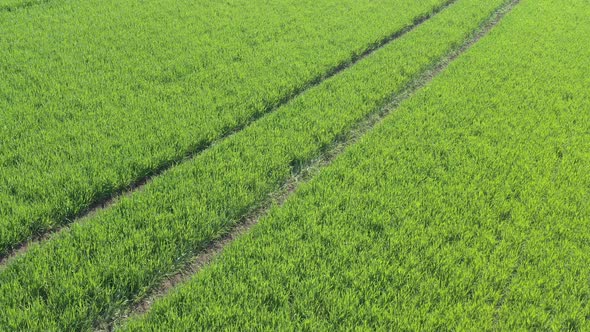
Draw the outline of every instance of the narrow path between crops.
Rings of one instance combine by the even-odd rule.
[[[263,110],[256,114],[243,124],[238,125],[211,142],[200,145],[187,154],[158,166],[149,174],[136,180],[130,184],[127,190],[113,192],[110,196],[96,202],[83,212],[73,217],[71,222],[64,223],[62,227],[56,227],[33,238],[26,242],[22,243],[5,255],[0,255],[0,266],[4,265],[15,257],[25,253],[31,244],[47,240],[54,234],[68,228],[72,222],[82,222],[87,218],[93,215],[98,211],[109,207],[116,202],[119,198],[140,190],[154,178],[161,175],[176,165],[194,158],[204,151],[234,135],[264,117],[274,112],[278,109],[304,93],[359,62],[385,46],[409,33],[456,2],[458,0],[449,0],[429,13],[415,18],[412,24],[396,32],[373,44],[369,45],[365,51],[332,68],[327,72],[302,85],[300,89],[278,101],[276,106]]]
[[[252,212],[242,218],[230,232],[221,238],[209,244],[206,249],[191,259],[184,269],[172,275],[162,283],[145,298],[140,301],[127,311],[108,323],[100,326],[98,331],[113,331],[117,325],[129,317],[146,313],[157,299],[163,297],[178,284],[188,281],[191,277],[213,261],[227,245],[231,244],[233,240],[246,233],[266,215],[272,206],[281,205],[296,191],[300,184],[309,180],[324,167],[330,165],[335,158],[349,146],[354,144],[363,136],[399,107],[401,103],[413,95],[449,66],[455,59],[468,50],[483,37],[489,33],[500,21],[508,13],[518,4],[521,0],[509,0],[492,14],[473,35],[460,46],[438,62],[429,70],[423,73],[406,87],[400,94],[393,96],[389,103],[356,125],[352,131],[324,150],[320,157],[304,166],[289,179],[278,192],[273,195]]]

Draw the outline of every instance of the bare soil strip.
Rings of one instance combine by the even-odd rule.
[[[276,205],[280,206],[296,191],[300,184],[308,181],[324,167],[330,164],[349,146],[353,145],[365,134],[376,126],[387,116],[397,109],[402,102],[410,97],[425,86],[444,70],[458,57],[469,49],[496,26],[506,14],[512,10],[521,0],[510,0],[492,14],[480,28],[473,33],[472,37],[466,40],[464,44],[457,48],[411,83],[400,93],[392,98],[388,104],[369,116],[344,137],[335,142],[322,153],[320,157],[316,159],[301,169],[289,179],[279,191],[275,193],[245,216],[240,221],[231,231],[221,238],[211,243],[199,254],[191,259],[184,269],[171,275],[146,297],[137,302],[129,310],[110,322],[99,327],[97,331],[113,331],[116,326],[129,317],[146,313],[157,299],[164,296],[177,285],[187,281],[216,258],[223,251],[224,247],[232,243],[234,239],[246,233],[266,215],[272,206]]]
[[[216,145],[251,125],[263,117],[270,114],[299,96],[328,79],[353,66],[360,61],[392,42],[417,28],[425,22],[456,2],[458,0],[448,0],[428,14],[415,18],[412,24],[401,30],[400,30],[378,42],[368,46],[367,50],[360,54],[352,57],[349,61],[341,63],[324,74],[303,85],[300,89],[280,100],[276,106],[265,110],[253,116],[245,123],[231,129],[212,142],[199,145],[192,151],[176,159],[160,165],[149,174],[138,179],[129,185],[127,189],[113,192],[110,196],[105,197],[93,203],[90,207],[74,217],[62,226],[59,226],[32,238],[28,241],[22,243],[5,255],[0,255],[0,268],[15,257],[20,255],[27,251],[30,245],[48,240],[55,234],[67,229],[72,222],[82,222],[100,210],[108,208],[115,203],[122,197],[133,193],[140,190],[154,178],[163,174],[170,169],[179,164],[185,162],[194,158],[204,151]]]

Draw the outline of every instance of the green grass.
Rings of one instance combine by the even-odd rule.
[[[49,2],[50,0],[0,0],[0,13],[5,11],[10,12],[25,9],[25,8]]]
[[[409,0],[277,1],[101,0],[52,0],[12,11],[0,10],[0,169],[0,255],[31,237],[69,222],[93,204],[124,190],[131,184],[169,166],[275,107],[326,75],[442,5],[444,0],[413,1]],[[0,6],[16,2],[0,0]]]
[[[501,24],[356,145],[344,152],[334,163],[301,188],[281,207],[275,207],[251,232],[230,245],[216,261],[170,295],[156,302],[149,315],[135,319],[125,328],[130,331],[200,329],[209,330],[267,328],[274,330],[535,330],[587,330],[590,326],[589,294],[590,252],[590,152],[590,25],[584,23],[590,15],[590,3],[583,1],[523,0]]]
[[[140,191],[123,198],[113,206],[72,226],[40,245],[34,245],[23,255],[10,262],[0,273],[0,329],[33,330],[82,330],[113,317],[158,284],[166,275],[180,269],[185,262],[208,243],[225,232],[246,213],[276,191],[291,176],[294,169],[306,165],[337,139],[344,136],[358,122],[377,110],[395,94],[466,39],[503,1],[465,1],[461,0],[405,36],[364,59],[354,66],[314,88],[249,127],[156,178]]]

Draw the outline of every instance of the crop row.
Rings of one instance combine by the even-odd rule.
[[[132,195],[123,197],[114,205],[87,218],[39,245],[34,245],[24,254],[12,260],[0,272],[0,328],[23,330],[82,330],[116,316],[133,302],[143,297],[167,275],[179,269],[186,261],[210,242],[224,233],[247,212],[264,200],[290,177],[293,169],[307,164],[338,138],[344,136],[357,122],[375,112],[395,94],[470,36],[502,1],[465,1],[461,0],[399,39],[377,51],[354,66],[313,88],[252,125],[220,142],[196,157],[169,170]]]
[[[403,104],[396,112],[307,184],[303,185],[282,207],[275,207],[251,232],[228,247],[215,263],[202,271],[192,281],[156,303],[148,315],[133,320],[126,330],[234,329],[238,330],[265,327],[275,330],[479,330],[586,330],[590,326],[588,301],[590,294],[590,229],[590,153],[590,79],[590,24],[580,24],[590,16],[590,2],[579,0],[523,0],[492,32],[457,60],[428,86]]]
[[[33,236],[67,223],[95,204],[206,147],[213,141],[243,126],[271,110],[387,38],[444,5],[444,0],[411,1],[407,0],[339,1],[337,6],[331,1],[195,1],[158,0],[140,1],[89,0],[75,1],[53,0],[47,3],[10,12],[0,11],[0,185],[0,255]]]

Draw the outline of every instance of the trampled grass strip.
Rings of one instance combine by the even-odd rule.
[[[98,329],[99,331],[104,330],[113,331],[116,321],[119,321],[131,315],[135,315],[142,314],[148,311],[155,300],[165,295],[174,287],[188,280],[201,269],[211,263],[222,251],[224,247],[250,230],[268,211],[274,205],[282,205],[287,198],[293,193],[300,184],[309,180],[318,172],[320,168],[329,165],[334,158],[338,155],[345,146],[352,143],[358,138],[358,134],[371,127],[378,117],[375,116],[360,125],[360,130],[354,130],[346,141],[336,143],[315,160],[295,174],[282,186],[280,190],[274,193],[255,210],[242,217],[240,221],[225,235],[209,244],[194,257],[190,258],[185,266],[179,271],[172,275],[167,277],[162,283],[139,302],[134,305],[126,313],[113,318],[113,320]]]
[[[0,256],[34,236],[68,223],[87,210],[206,147],[213,141],[252,122],[323,79],[326,74],[347,64],[391,35],[413,25],[415,20],[444,6],[445,0],[412,1],[408,0],[338,1],[287,0],[278,2],[237,0],[232,2],[175,0],[124,1],[104,0],[67,1],[56,0],[45,6],[37,6],[9,13],[0,12],[0,131]]]
[[[124,190],[118,190],[91,204],[88,208],[72,218],[73,220],[84,218],[96,212],[97,209],[102,209],[108,207],[122,195],[128,195],[132,192],[140,189],[153,178],[160,175],[169,169],[182,162],[193,158],[198,154],[234,134],[242,130],[262,117],[273,112],[305,92],[353,65],[389,43],[413,30],[427,20],[437,14],[457,0],[451,0],[438,7],[428,14],[414,18],[413,24],[398,31],[369,46],[365,51],[352,57],[349,62],[344,62],[332,68],[327,72],[304,85],[299,90],[279,101],[275,107],[255,115],[245,123],[233,128],[214,141],[202,145],[192,151],[188,152],[176,159],[167,162],[150,171],[150,173],[144,177],[135,180]],[[17,245],[9,251],[7,249],[3,255],[0,249],[0,265],[5,264],[9,259],[26,251],[32,241],[37,242],[48,239],[51,234],[61,231],[61,227],[55,227],[33,237],[28,241]],[[68,226],[67,222],[64,226]]]
[[[589,250],[590,186],[590,92],[590,26],[582,24],[590,13],[590,4],[585,1],[523,0],[493,31],[449,66],[425,88],[402,104],[396,112],[307,184],[281,207],[274,208],[250,233],[231,244],[217,260],[189,283],[155,304],[147,316],[130,322],[126,330],[208,329],[339,330],[586,330],[590,327],[588,302],[590,266]]]
[[[214,240],[221,237],[243,216],[254,209],[287,180],[293,172],[317,157],[338,138],[344,136],[359,122],[391,100],[391,95],[401,91],[422,73],[467,39],[503,1],[459,1],[411,32],[307,92],[275,112],[207,150],[190,161],[183,163],[154,179],[139,192],[123,198],[110,208],[100,211],[84,223],[76,224],[13,260],[0,271],[0,328],[9,329],[44,330],[85,330],[113,318],[158,286],[165,277],[182,268],[188,260]]]

